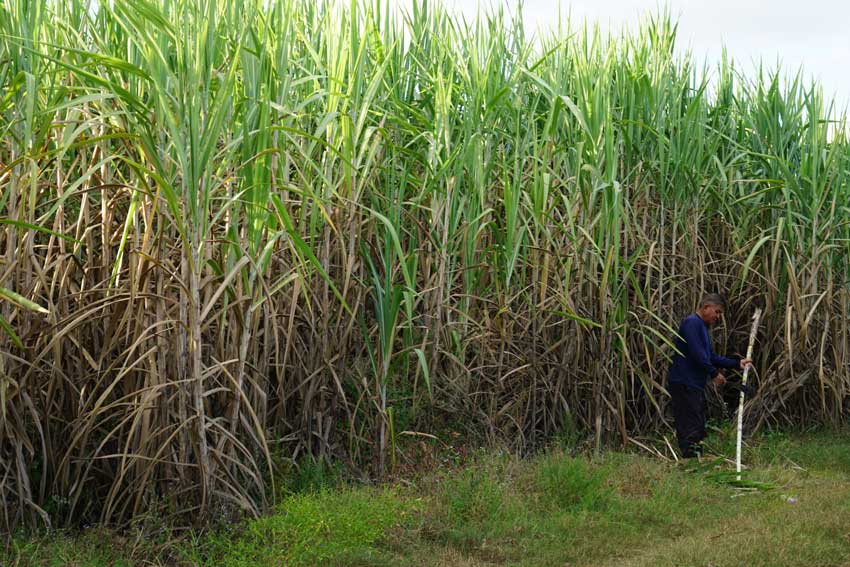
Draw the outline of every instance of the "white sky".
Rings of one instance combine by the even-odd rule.
[[[572,12],[573,21],[585,20],[598,22],[603,29],[635,28],[643,14],[659,12],[665,5],[679,22],[678,43],[680,49],[691,49],[695,57],[712,63],[719,60],[723,45],[745,73],[751,71],[759,59],[773,69],[779,61],[785,69],[795,72],[802,66],[805,77],[818,79],[822,84],[826,98],[835,97],[838,106],[842,109],[850,104],[850,0],[670,0],[666,3],[655,0],[561,0],[561,11],[565,14]],[[554,27],[558,17],[558,0],[524,0],[523,12],[528,32]],[[514,11],[517,0],[442,0],[444,5],[471,19],[475,17],[480,5],[484,7],[502,4]]]

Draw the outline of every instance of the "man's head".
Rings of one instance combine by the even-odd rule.
[[[708,325],[712,325],[720,320],[725,309],[726,305],[725,299],[719,294],[711,293],[704,296],[700,303],[700,307],[697,311],[698,316]]]

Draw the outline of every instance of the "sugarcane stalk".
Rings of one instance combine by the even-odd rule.
[[[737,415],[738,419],[737,433],[736,464],[737,480],[741,481],[741,463],[742,441],[743,412],[745,397],[744,387],[739,394],[739,402]],[[759,323],[762,313],[761,308],[757,308],[753,316],[753,321],[749,338],[746,358],[752,361],[753,350]],[[752,365],[748,365],[744,369],[742,380],[742,386],[746,387],[749,371]]]

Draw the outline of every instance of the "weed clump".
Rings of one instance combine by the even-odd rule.
[[[603,469],[595,467],[585,459],[571,458],[558,455],[551,455],[544,458],[537,469],[536,480],[539,490],[548,497],[551,503],[561,509],[572,511],[584,510],[591,511],[600,511],[605,509],[611,500],[612,490],[606,483],[606,475]]]
[[[411,510],[411,506],[391,490],[380,491],[348,489],[334,492],[325,491],[295,494],[287,498],[279,505],[277,513],[250,521],[238,537],[223,535],[209,538],[204,550],[196,557],[202,564],[226,567],[246,567],[260,565],[276,565],[301,566],[334,563],[347,564],[357,558],[372,553],[372,546],[387,535],[389,531],[400,524]]]

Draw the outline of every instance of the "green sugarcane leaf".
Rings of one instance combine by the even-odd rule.
[[[22,308],[44,314],[49,314],[48,310],[42,307],[36,303],[26,298],[15,292],[4,287],[0,287],[0,297],[9,301]]]
[[[429,398],[433,400],[430,376],[429,369],[425,355],[421,348],[415,348],[414,351],[416,354],[425,380],[426,386],[429,396]]]
[[[0,314],[0,326],[7,335],[12,341],[14,345],[21,349],[25,348],[24,347],[23,343],[15,332],[10,323]]]
[[[351,315],[354,313],[330,277],[325,271],[320,262],[312,250],[296,231],[291,219],[285,206],[278,195],[272,195],[271,198],[274,205],[288,234],[293,242],[297,251],[307,257],[310,263],[319,273],[324,280],[329,286],[345,310]]]
[[[774,237],[769,234],[762,237],[751,249],[743,265],[742,266],[739,278],[739,283],[742,284],[746,279],[752,264],[759,250],[766,242],[770,241]]]
[[[553,313],[560,315],[569,319],[577,322],[583,326],[588,327],[603,328],[603,325],[590,319],[584,318],[574,313],[560,310],[554,310]]]
[[[54,236],[81,246],[85,246],[86,244],[69,236],[38,225],[10,219],[0,219],[0,225],[8,225],[23,229],[37,231]]]

